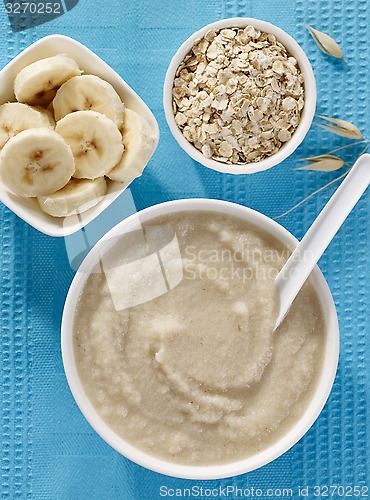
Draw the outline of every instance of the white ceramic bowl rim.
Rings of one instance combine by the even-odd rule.
[[[316,86],[315,79],[311,65],[304,51],[294,39],[284,31],[271,23],[252,18],[244,18],[239,17],[221,20],[207,25],[189,37],[180,47],[175,54],[168,68],[164,85],[163,102],[167,123],[175,139],[183,150],[196,161],[207,167],[224,173],[241,174],[250,174],[268,169],[280,163],[290,155],[298,147],[305,137],[312,123],[316,107]],[[290,140],[283,145],[277,153],[259,162],[240,165],[230,165],[210,159],[205,158],[203,154],[187,141],[175,122],[172,106],[172,92],[173,82],[177,68],[191,49],[195,41],[202,38],[208,30],[230,27],[243,27],[250,25],[262,31],[274,34],[281,43],[287,48],[289,53],[296,58],[305,79],[305,102],[300,123]]]
[[[266,216],[249,208],[226,201],[203,199],[187,199],[168,202],[153,206],[131,216],[117,225],[104,236],[90,252],[81,265],[83,272],[77,272],[67,296],[63,314],[61,334],[62,354],[65,372],[72,393],[82,413],[98,434],[111,446],[121,454],[136,463],[151,470],[171,476],[190,479],[211,479],[231,477],[256,469],[270,462],[290,449],[309,429],[320,413],[329,395],[335,377],[339,353],[339,331],[335,306],[328,286],[319,268],[316,266],[311,276],[319,297],[325,320],[327,333],[322,372],[318,380],[317,388],[305,413],[286,435],[265,450],[251,457],[238,461],[221,465],[203,466],[190,466],[174,464],[149,455],[128,443],[113,432],[97,413],[87,397],[80,380],[75,363],[73,348],[73,331],[74,317],[77,300],[89,273],[99,258],[114,242],[116,237],[137,228],[138,216],[141,223],[146,223],[155,217],[171,213],[187,211],[202,211],[226,214],[246,220],[267,231],[285,244],[292,250],[299,242],[285,228]]]

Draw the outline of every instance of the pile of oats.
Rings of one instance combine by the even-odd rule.
[[[304,78],[296,61],[274,35],[258,31],[252,25],[242,29],[236,28],[209,31],[201,40],[196,41],[192,49],[177,69],[172,92],[175,121],[186,139],[202,152],[205,157],[229,164],[240,164],[257,162],[276,153],[283,144],[289,140],[299,124],[302,110],[304,106]]]

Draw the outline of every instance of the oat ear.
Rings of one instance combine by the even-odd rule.
[[[325,155],[316,156],[302,159],[301,161],[305,161],[309,162],[306,166],[300,167],[294,170],[307,170],[327,172],[338,170],[346,163],[339,157],[333,155],[327,154],[323,154]]]
[[[326,54],[343,60],[347,62],[343,55],[341,48],[335,40],[327,34],[315,29],[309,25],[305,25],[305,26],[313,38],[320,50]]]
[[[319,118],[331,123],[327,125],[317,124],[322,128],[335,134],[347,138],[356,140],[363,139],[362,133],[360,131],[355,125],[350,122],[340,119],[319,115]]]

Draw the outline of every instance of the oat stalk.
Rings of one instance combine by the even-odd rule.
[[[328,153],[328,154],[332,154],[345,149],[365,143],[369,143],[370,141],[367,139],[363,139],[363,140],[344,145],[333,150]]]
[[[348,170],[341,175],[326,184],[313,192],[307,196],[295,205],[288,210],[281,214],[273,218],[275,220],[279,219],[287,215],[317,194],[336,182],[348,175],[348,173],[351,171],[353,164]],[[365,147],[357,158],[366,152],[369,146],[370,140],[364,138],[364,140],[346,145],[336,149],[325,155],[321,155],[321,157],[333,157],[332,153],[358,144],[365,143],[366,145]],[[302,159],[310,162],[318,164],[320,156],[315,156],[317,157],[313,157]],[[342,163],[348,165],[348,163],[344,162]]]
[[[287,215],[307,201],[314,196],[334,183],[345,177],[350,171],[352,167],[351,168],[346,171],[346,172],[335,179],[329,182],[315,191],[303,199],[298,203],[285,212],[273,218],[275,220],[279,219]]]

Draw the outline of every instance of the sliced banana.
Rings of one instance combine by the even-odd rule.
[[[21,70],[15,78],[14,87],[15,98],[20,102],[34,105],[47,106],[55,96],[57,89],[70,78],[81,74],[81,71],[75,61],[66,55],[60,54],[55,56],[39,60],[27,66]]]
[[[122,142],[122,137],[115,123],[108,117],[100,113],[93,111],[77,111],[67,115],[56,123],[56,130],[65,140],[71,147],[75,160],[76,170],[73,177],[92,179],[103,176],[109,172],[119,161],[122,155],[124,148]]]
[[[32,107],[25,104],[11,102],[13,103],[6,103],[0,106],[0,151],[9,139],[22,131],[32,128],[46,127],[52,129],[54,128],[55,122],[51,113],[44,109],[39,107]]]
[[[153,152],[156,139],[147,120],[137,113],[131,110],[126,108],[124,116],[124,124],[122,133],[122,137],[125,150],[120,161],[107,175],[111,180],[125,183],[125,185],[141,175]]]
[[[124,105],[119,96],[111,84],[94,75],[83,75],[74,77],[69,80],[60,87],[53,101],[54,112],[56,121],[58,121],[69,113],[82,110],[92,110],[104,114],[114,121],[119,129],[123,126],[123,121]]]
[[[70,147],[59,134],[47,128],[36,128],[23,131],[12,138],[6,143],[0,154],[0,178],[2,183],[15,194],[26,197],[33,197],[51,194],[65,186],[73,174],[75,169],[73,154]]]
[[[71,179],[65,187],[58,191],[48,196],[41,196],[37,198],[41,209],[46,213],[54,217],[65,217],[82,213],[91,208],[101,201],[107,191],[107,184],[104,176],[94,180],[86,179]]]

